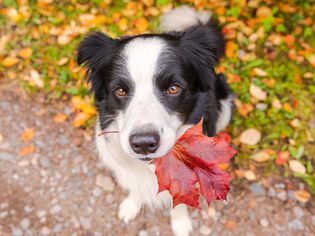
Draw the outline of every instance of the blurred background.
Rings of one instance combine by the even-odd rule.
[[[211,10],[223,27],[227,42],[226,55],[217,70],[225,73],[236,96],[234,117],[227,131],[232,135],[233,142],[239,153],[229,165],[220,166],[232,175],[231,199],[228,205],[217,202],[200,210],[190,209],[194,225],[194,235],[315,235],[315,229],[315,73],[315,3],[311,0],[184,0],[180,1],[158,0],[125,1],[121,0],[37,0],[0,0],[0,235],[89,235],[97,236],[106,235],[171,235],[168,212],[152,213],[145,207],[136,220],[127,225],[118,221],[117,208],[126,193],[117,187],[111,175],[103,166],[97,156],[93,139],[96,113],[88,85],[84,78],[85,71],[75,63],[76,48],[86,33],[95,30],[102,31],[113,37],[143,33],[158,32],[160,14],[182,4],[189,5],[199,10]]]

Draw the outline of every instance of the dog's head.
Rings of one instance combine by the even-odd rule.
[[[191,27],[186,31],[181,33],[175,32],[167,34],[151,34],[119,39],[113,39],[100,32],[89,34],[78,47],[78,63],[83,64],[87,67],[99,114],[100,129],[104,130],[114,123],[118,129],[120,142],[123,149],[128,155],[135,158],[144,159],[159,157],[165,155],[174,144],[181,128],[186,125],[197,123],[204,116],[204,122],[205,132],[212,135],[214,131],[214,124],[217,114],[217,103],[214,90],[215,76],[214,68],[224,50],[224,39],[218,27],[200,26]]]

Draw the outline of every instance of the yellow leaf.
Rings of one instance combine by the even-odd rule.
[[[34,137],[34,133],[33,129],[29,128],[25,129],[21,136],[22,140],[25,141],[31,141]]]
[[[71,100],[74,107],[79,110],[92,116],[96,114],[96,110],[94,106],[89,103],[89,102],[84,100],[79,96],[73,96]]]
[[[17,64],[19,60],[16,58],[12,57],[8,57],[4,59],[3,60],[1,64],[5,67],[9,67],[13,66]]]
[[[123,31],[127,30],[128,26],[128,22],[127,18],[121,18],[118,23],[119,24],[117,24],[120,30]]]
[[[0,135],[0,143],[2,143],[4,139],[3,135],[1,133]]]
[[[19,155],[20,156],[22,157],[27,156],[31,154],[35,151],[35,147],[33,145],[25,147],[20,150]]]
[[[91,117],[89,114],[82,112],[81,112],[77,114],[73,122],[73,126],[77,128],[85,124]]]
[[[22,49],[21,49],[18,54],[19,56],[25,59],[30,58],[33,52],[33,51],[31,47],[27,47]]]
[[[254,172],[251,170],[247,170],[244,172],[244,176],[247,180],[252,181],[256,180],[256,176]]]
[[[57,115],[53,117],[53,121],[56,123],[62,123],[66,121],[67,117],[68,116],[63,113],[59,113],[61,114],[57,114]]]
[[[258,8],[256,12],[256,16],[260,18],[265,18],[271,15],[272,15],[272,11],[269,7],[265,6],[262,6]]]

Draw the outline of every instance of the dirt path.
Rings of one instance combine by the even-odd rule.
[[[73,129],[70,122],[59,124],[53,122],[52,117],[60,111],[69,112],[69,108],[61,104],[55,106],[42,104],[41,94],[31,99],[17,94],[22,92],[14,88],[0,88],[0,133],[4,137],[0,145],[0,235],[35,235],[90,236],[159,235],[166,236],[171,235],[168,212],[152,213],[145,209],[141,213],[136,220],[127,225],[120,223],[117,218],[117,207],[126,194],[117,186],[108,171],[104,170],[102,164],[97,157],[93,140],[93,129],[84,130]],[[312,201],[304,205],[295,201],[290,189],[302,187],[300,182],[297,186],[290,186],[288,181],[277,177],[272,180],[264,179],[258,183],[233,185],[232,196],[229,204],[215,203],[209,210],[191,210],[194,227],[194,235],[315,235],[315,205]],[[23,142],[20,137],[25,128],[32,128],[35,132],[35,138],[30,142]],[[36,148],[30,155],[22,157],[18,155],[21,149],[32,145]]]

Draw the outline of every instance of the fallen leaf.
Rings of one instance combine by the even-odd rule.
[[[17,58],[13,57],[5,57],[7,58],[3,59],[2,63],[1,61],[2,66],[7,67],[11,67],[17,64],[19,61]]]
[[[30,78],[31,82],[32,82],[38,87],[42,88],[44,85],[44,84],[39,73],[39,72],[34,69],[31,69],[30,74]]]
[[[18,55],[24,59],[27,59],[31,57],[33,52],[32,48],[31,47],[28,47],[21,49],[18,54]]]
[[[34,133],[33,129],[29,128],[28,128],[26,129],[25,129],[21,136],[22,140],[26,142],[29,141],[33,140],[35,134]]]
[[[66,121],[67,117],[68,116],[63,113],[61,113],[57,114],[57,115],[53,117],[53,121],[56,123],[62,123]]]
[[[96,114],[96,108],[92,105],[91,105],[89,101],[85,100],[79,96],[73,96],[71,100],[72,103],[75,108],[82,111],[83,112],[88,114],[92,116]]]
[[[275,161],[277,165],[282,165],[288,162],[289,158],[290,158],[290,154],[289,151],[280,151],[277,156]]]
[[[134,21],[134,23],[136,27],[139,31],[141,33],[145,32],[148,28],[149,25],[147,20],[143,17],[139,18]]]
[[[294,128],[299,128],[301,124],[300,120],[296,118],[294,118],[294,119],[290,121],[290,125]]]
[[[65,45],[70,43],[72,39],[72,37],[68,35],[62,35],[58,37],[57,40],[58,44],[61,45]]]
[[[73,126],[77,128],[85,124],[91,117],[91,115],[83,112],[78,113],[75,117],[73,122]]]
[[[256,153],[251,156],[251,159],[259,163],[265,162],[269,160],[270,160],[270,156],[268,152],[264,151],[260,151]]]
[[[0,143],[2,143],[4,139],[3,135],[1,133],[0,135]]]
[[[35,146],[31,145],[32,146],[28,146],[21,149],[19,153],[19,156],[23,157],[27,156],[31,154],[35,151]]]
[[[228,229],[229,230],[234,230],[235,229],[237,225],[235,221],[233,220],[228,220],[224,225],[224,227]]]
[[[281,109],[282,107],[282,105],[279,99],[278,98],[274,98],[272,101],[272,107],[276,109]]]
[[[158,180],[159,188],[158,192],[168,190],[173,198],[173,207],[179,204],[184,203],[189,206],[195,207],[199,207],[199,192],[195,185],[199,183],[201,193],[205,198],[208,204],[214,200],[225,200],[229,189],[229,175],[216,166],[220,163],[226,163],[237,153],[230,145],[230,138],[227,134],[221,133],[215,137],[208,137],[202,134],[202,120],[197,125],[187,130],[176,142],[172,149],[164,156],[153,161],[156,167],[155,172]]]
[[[306,172],[306,168],[300,161],[296,160],[290,160],[289,162],[289,166],[291,170],[295,173],[301,174],[305,174]]]
[[[68,57],[64,57],[60,59],[57,63],[58,66],[61,66],[66,64],[67,62],[68,64],[69,58]]]
[[[234,42],[232,41],[227,41],[226,45],[226,49],[225,52],[228,58],[230,58],[234,57],[234,51],[236,47]]]
[[[259,100],[265,100],[267,96],[267,93],[257,86],[253,84],[251,84],[250,87],[250,94],[254,97]]]
[[[267,75],[267,73],[263,70],[259,68],[254,68],[253,71],[253,76],[266,77]]]
[[[256,14],[256,16],[260,18],[265,18],[272,15],[272,11],[269,7],[265,6],[261,6],[257,9]]]
[[[240,142],[244,144],[251,145],[255,145],[260,141],[261,137],[261,133],[257,130],[253,128],[251,128],[242,132],[240,136]]]
[[[299,190],[294,192],[293,193],[293,194],[296,200],[303,203],[307,203],[310,199],[311,198],[311,194],[308,192],[304,190]]]
[[[254,172],[251,170],[247,170],[245,171],[244,172],[244,176],[247,180],[252,181],[256,180],[256,176]]]

